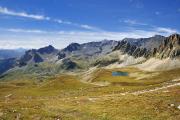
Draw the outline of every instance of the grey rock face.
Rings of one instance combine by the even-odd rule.
[[[25,53],[21,58],[17,60],[20,67],[26,65],[30,63],[38,63],[50,60],[51,59],[57,55],[58,52],[59,51],[52,46],[50,45],[48,46],[47,46],[43,48],[37,49],[37,50],[35,49],[29,50],[25,52]]]
[[[78,65],[70,59],[64,59],[62,62],[61,68],[65,70],[72,70],[78,68]]]
[[[126,54],[136,57],[134,58],[141,57],[147,57],[145,58],[150,57],[148,56],[152,53],[145,48],[141,48],[131,44],[129,42],[122,40],[124,41],[120,41],[116,47],[115,46],[114,51],[117,50],[119,50],[125,54]]]
[[[119,50],[125,54],[126,53],[130,55],[135,57],[135,58],[139,57],[143,57],[147,58],[152,57],[156,57],[162,59],[166,58],[170,58],[172,59],[180,56],[180,35],[178,34],[174,34],[168,37],[156,36],[149,38],[139,40],[137,39],[126,39],[119,42],[117,46],[116,46],[114,50]],[[143,47],[141,46],[147,46],[146,44],[148,43],[148,45],[150,41],[153,43],[149,44],[153,46]],[[159,46],[155,45],[158,47],[154,47],[155,43],[157,43],[157,41],[159,41],[158,44]],[[145,41],[146,40],[148,41]]]
[[[62,59],[66,57],[66,54],[64,52],[60,52],[57,54],[58,58],[58,59]]]
[[[166,38],[163,42],[164,43],[160,45],[156,54],[154,55],[157,57],[161,59],[168,58],[168,57],[172,59],[176,57],[179,57],[180,55],[180,35],[178,34],[174,34]]]
[[[109,40],[102,40],[104,41],[96,42],[91,42],[82,44],[74,43],[71,44],[65,48],[61,50],[58,54],[59,59],[63,59],[61,58],[72,56],[88,58],[91,57],[105,54],[112,51],[113,47],[117,45],[118,42],[117,41]]]
[[[79,50],[81,47],[81,45],[77,43],[71,43],[71,44],[67,46],[67,47],[62,50],[65,52],[71,52]]]
[[[39,52],[41,54],[48,54],[58,51],[51,45],[48,46],[43,48],[38,49],[37,52]]]
[[[154,48],[158,48],[163,42],[165,38],[164,36],[159,35],[155,35],[155,36],[148,38],[141,38],[137,39],[131,38],[126,38],[122,40],[129,42],[131,45],[134,45],[141,48],[146,48],[148,50],[153,50]]]
[[[33,60],[35,63],[39,63],[44,61],[39,54],[35,53],[34,56]]]

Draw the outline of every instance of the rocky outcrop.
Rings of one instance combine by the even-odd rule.
[[[39,63],[44,61],[42,57],[41,59],[41,56],[39,54],[35,53],[34,56],[33,60],[35,63]]]
[[[162,59],[166,58],[170,58],[172,59],[180,56],[180,35],[178,34],[174,34],[166,38],[156,51],[154,51],[155,55],[155,57]]]
[[[132,56],[136,58],[141,57],[149,58],[151,57],[155,57],[161,59],[170,58],[172,59],[180,56],[180,35],[178,34],[174,34],[170,36],[165,38],[163,37],[157,36],[160,37],[160,41],[163,40],[161,44],[156,48],[153,47],[155,46],[151,46],[151,49],[143,48],[141,45],[139,48],[139,45],[131,44],[134,42],[128,42],[127,40],[123,40],[119,42],[117,46],[115,46],[114,50],[119,50],[125,54],[131,55]],[[150,39],[147,40],[153,41],[152,39],[153,37]],[[138,41],[136,41],[133,43],[138,43]],[[155,37],[156,39],[158,38],[156,37]]]
[[[134,58],[141,57],[146,57],[146,58],[150,56],[151,55],[151,51],[150,51],[145,48],[141,48],[131,44],[129,42],[122,40],[124,41],[120,41],[116,47],[115,46],[114,51],[117,50],[119,50],[125,54],[126,54],[136,57]]]
[[[57,54],[58,58],[58,59],[62,59],[66,57],[66,54],[64,52],[60,52]]]
[[[77,64],[73,61],[70,59],[66,59],[62,60],[62,62],[61,69],[66,70],[73,70],[79,68]]]

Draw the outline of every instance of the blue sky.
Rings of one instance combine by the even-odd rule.
[[[58,48],[62,48],[70,43],[75,42],[82,43],[92,41],[97,41],[105,39],[109,39],[120,40],[126,37],[132,37],[136,38],[143,37],[149,37],[158,34],[167,36],[174,33],[179,33],[180,29],[180,0],[27,0],[0,0],[0,48],[7,49],[12,49],[21,47],[26,48],[37,48],[45,46],[51,44]]]

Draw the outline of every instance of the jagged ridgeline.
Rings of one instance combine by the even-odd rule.
[[[75,43],[69,44],[66,48],[59,50],[50,45],[46,47],[38,49],[34,49],[26,51],[25,54],[20,57],[0,60],[0,74],[6,73],[7,74],[10,72],[20,70],[24,72],[28,72],[40,74],[55,74],[61,72],[70,71],[85,70],[91,67],[97,66],[98,67],[104,67],[116,63],[120,64],[123,63],[127,63],[124,65],[137,64],[138,62],[128,62],[131,61],[140,61],[136,59],[144,58],[139,62],[142,62],[141,63],[151,58],[164,59],[168,58],[173,59],[178,59],[180,55],[180,34],[173,34],[172,36],[166,37],[158,35],[148,38],[132,39],[134,38],[126,38],[120,41],[109,40],[105,40],[98,42],[92,42],[81,44]]]
[[[131,44],[128,42],[124,40],[123,40],[119,42],[117,46],[116,45],[113,51],[120,50],[123,54],[127,54],[136,57],[134,58],[141,57],[146,57],[146,58],[150,56],[151,52],[150,50],[147,50],[147,48],[142,48],[135,45]]]
[[[149,38],[141,39],[127,39],[127,38],[121,41],[119,41],[117,47],[116,45],[113,51],[119,50],[125,54],[126,54],[136,57],[134,58],[141,57],[149,58],[152,57],[156,57],[162,59],[166,58],[170,58],[172,59],[177,57],[180,56],[180,35],[178,34],[174,34],[168,37],[158,36],[157,35],[153,37]]]
[[[1,69],[1,74],[7,71],[22,70],[27,72],[31,71],[32,72],[42,72],[55,73],[68,70],[68,71],[80,69],[84,69],[88,68],[90,64],[94,61],[94,59],[101,55],[104,55],[112,51],[113,47],[117,45],[117,41],[109,40],[102,40],[104,41],[96,42],[92,42],[81,44],[75,43],[69,44],[66,48],[59,50],[50,45],[46,47],[38,49],[34,49],[26,51],[24,55],[23,55],[19,58],[14,58],[10,60],[12,62],[8,62],[8,58],[7,60],[1,60],[1,64],[7,63],[9,67],[4,67],[6,68]]]

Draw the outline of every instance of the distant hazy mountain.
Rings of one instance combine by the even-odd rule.
[[[20,57],[25,53],[26,49],[18,48],[20,49],[11,49],[13,50],[9,49],[0,49],[0,59],[3,60],[1,59],[15,58]]]
[[[12,68],[16,66],[16,62],[15,58],[10,58],[6,59],[0,60],[0,74],[1,74]]]

